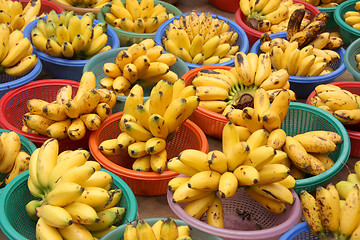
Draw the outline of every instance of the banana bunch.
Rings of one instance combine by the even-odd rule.
[[[299,9],[303,9],[306,13],[303,20],[301,22],[302,27],[306,26],[310,22],[311,18],[311,12],[305,9],[305,5],[301,3],[294,3],[293,0],[262,0],[258,1],[252,0],[239,0],[240,9],[247,18],[248,23],[255,29],[261,32],[273,33],[278,32],[282,32],[287,30],[289,19],[293,12]]]
[[[326,7],[335,7],[342,3],[343,2],[347,0],[306,0],[304,1],[313,5],[313,6]]]
[[[329,49],[333,50],[338,48],[343,45],[343,41],[340,36],[336,32],[332,34],[329,32],[324,32],[327,23],[329,18],[329,14],[325,12],[321,12],[315,15],[311,20],[305,27],[301,28],[301,22],[305,15],[305,11],[302,9],[298,9],[291,14],[288,24],[287,31],[286,39],[291,42],[295,41],[298,42],[298,46],[300,49],[308,45],[312,45],[316,48],[321,49]]]
[[[163,53],[163,46],[155,46],[155,41],[152,39],[145,39],[139,43],[135,43],[125,50],[122,50],[118,53],[114,62],[108,62],[103,64],[103,70],[107,77],[100,79],[100,86],[107,89],[113,89],[116,94],[127,96],[132,86],[139,83],[146,86],[155,84],[162,79],[174,83],[179,78],[176,73],[170,70],[169,67],[177,62],[176,56],[170,53]]]
[[[41,0],[31,0],[23,7],[22,3],[18,1],[6,0],[0,0],[0,23],[4,23],[10,28],[10,32],[18,29],[22,31],[29,23],[37,18],[40,12],[41,6]],[[47,13],[41,14],[43,15]]]
[[[225,69],[208,69],[200,70],[190,83],[196,87],[196,94],[200,99],[199,106],[203,107],[211,111],[222,114],[225,116],[236,108],[237,113],[247,107],[254,106],[254,99],[257,89],[262,88],[261,93],[267,94],[269,99],[272,101],[278,93],[285,89],[291,102],[296,100],[295,93],[289,89],[290,85],[288,81],[289,76],[286,70],[271,71],[271,60],[268,53],[263,53],[259,55],[252,53],[245,54],[239,51],[235,56],[235,66],[229,70]]]
[[[100,144],[99,149],[105,156],[118,155],[123,152],[135,160],[132,165],[133,170],[140,171],[152,171],[160,173],[166,169],[167,157],[166,145],[174,136],[182,124],[195,110],[198,106],[199,102],[199,98],[195,95],[195,88],[192,86],[185,87],[183,80],[179,79],[173,83],[161,79],[152,89],[149,100],[143,103],[143,89],[139,84],[132,87],[125,103],[123,113],[119,125],[121,132],[117,138],[105,140]]]
[[[93,72],[87,71],[82,76],[77,92],[73,93],[72,85],[67,85],[60,88],[57,93],[54,101],[50,102],[40,99],[30,99],[26,102],[29,112],[25,113],[22,118],[23,124],[22,131],[47,136],[51,138],[62,139],[69,138],[72,140],[79,140],[83,138],[88,130],[93,131],[99,128],[103,120],[107,118],[116,102],[116,94],[112,91],[105,89],[95,89],[95,76]]]
[[[33,69],[37,63],[37,56],[33,53],[33,49],[29,38],[24,38],[22,31],[18,29],[11,31],[10,30],[5,23],[0,23],[0,75],[4,73],[12,77],[20,77],[25,75]]]
[[[29,191],[36,199],[27,203],[26,207],[26,211],[30,218],[36,221],[36,239],[99,239],[106,233],[115,228],[117,223],[123,219],[125,215],[125,208],[119,206],[123,193],[121,189],[115,189],[112,183],[113,179],[109,172],[102,171],[99,163],[95,161],[88,161],[90,154],[88,151],[80,149],[76,150],[67,150],[59,153],[59,149],[58,140],[51,138],[44,142],[42,146],[34,151],[30,157],[29,166],[29,177],[27,182]]]
[[[335,85],[327,84],[322,84],[315,87],[315,94],[310,100],[311,105],[318,107],[330,113],[334,116],[341,122],[346,125],[352,125],[360,123],[360,96],[356,94],[350,92]]]
[[[189,240],[193,239],[190,236],[191,228],[187,225],[177,225],[173,218],[167,218],[159,220],[151,225],[145,221],[141,219],[131,222],[126,225],[123,237],[124,240],[155,240],[159,239],[180,240]]]
[[[319,186],[313,196],[304,189],[300,194],[300,198],[304,217],[312,233],[321,239],[357,239],[360,233],[360,229],[359,225],[360,221],[360,208],[359,189],[358,185],[359,181],[359,176],[355,173],[350,173],[347,181],[341,181],[335,184],[330,183],[325,187]],[[355,171],[359,172],[359,168]]]
[[[167,51],[175,55],[186,62],[202,65],[215,64],[227,61],[233,58],[235,54],[239,51],[239,46],[236,44],[239,34],[231,29],[229,23],[223,20],[221,20],[211,13],[200,12],[199,14],[193,11],[186,15],[182,15],[178,18],[175,18],[165,31],[165,35],[162,39],[162,43]]]
[[[106,45],[108,40],[107,29],[107,23],[98,23],[93,26],[93,22],[95,17],[94,13],[89,12],[80,17],[75,14],[75,11],[69,11],[65,10],[59,15],[52,9],[48,14],[46,18],[41,18],[37,21],[36,26],[32,29],[30,34],[33,45],[40,51],[54,57],[69,59],[88,59],[98,53],[111,49],[111,45]]]
[[[354,28],[358,30],[360,30],[360,11],[359,13],[360,7],[360,1],[359,1],[355,3],[355,10],[357,11],[350,10],[345,12],[343,16],[345,22]]]
[[[69,6],[83,8],[99,9],[112,1],[108,0],[55,0],[58,2],[67,6]]]
[[[156,5],[154,4],[154,0],[126,0],[125,6],[120,0],[112,0],[110,7],[110,12],[105,13],[104,18],[107,23],[116,28],[126,31],[138,33],[152,33],[156,32],[160,25],[170,18],[175,16],[171,13],[167,13],[166,8],[160,3]]]
[[[18,134],[13,131],[8,132],[2,132],[0,135],[0,174],[6,174],[4,181],[1,181],[0,184],[1,185],[5,184],[6,185],[15,177],[24,171],[28,170],[30,157],[28,153],[21,149],[21,140]]]

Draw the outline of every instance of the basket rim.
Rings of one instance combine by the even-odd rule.
[[[321,182],[328,180],[340,171],[341,169],[348,160],[350,155],[350,139],[348,133],[342,123],[331,114],[319,108],[305,103],[295,102],[291,102],[289,108],[290,109],[301,109],[299,110],[310,112],[328,120],[331,124],[336,129],[338,134],[342,137],[343,141],[341,145],[338,159],[334,163],[334,164],[331,168],[320,174],[303,179],[296,180],[296,185],[294,188],[295,190],[314,185],[314,183]]]
[[[10,228],[11,224],[6,217],[5,210],[5,204],[9,198],[9,194],[21,184],[29,178],[29,171],[27,170],[17,176],[5,187],[0,195],[0,213],[2,217],[0,219],[0,227],[5,235],[11,239],[24,240],[28,240],[20,234],[11,227]],[[138,207],[137,202],[135,196],[128,185],[120,178],[114,174],[110,172],[105,169],[100,170],[105,171],[112,175],[113,181],[117,188],[122,189],[123,195],[127,200],[129,206],[126,207],[125,216],[128,216],[128,219],[131,219],[131,221],[137,218]]]
[[[42,64],[40,59],[38,58],[37,57],[37,62],[34,68],[27,74],[19,78],[8,82],[2,83],[0,85],[0,91],[6,90],[10,88],[14,88],[20,86],[29,82],[33,80],[41,73],[42,69]]]
[[[116,34],[120,34],[128,37],[137,38],[154,38],[155,36],[155,32],[153,33],[138,33],[126,31],[114,27],[110,25],[109,26]],[[175,16],[183,14],[182,13],[180,9],[179,9],[175,6],[169,3],[159,0],[154,0],[154,5],[161,4],[167,9],[167,12],[172,12]],[[106,13],[110,11],[110,4],[106,4],[101,8],[97,15],[97,19],[102,22],[106,22],[104,18],[104,13]],[[121,0],[123,3],[127,1],[125,0]]]
[[[179,173],[173,171],[167,170],[161,173],[151,172],[141,172],[126,168],[118,165],[108,160],[98,149],[96,143],[101,131],[109,124],[120,119],[123,114],[123,111],[112,114],[106,118],[98,130],[92,132],[89,138],[89,147],[90,151],[96,160],[102,165],[111,171],[116,174],[121,174],[127,177],[131,177],[133,179],[150,181],[154,181],[165,180],[170,179],[178,175]],[[201,147],[201,151],[208,153],[209,147],[206,136],[204,133],[196,124],[189,120],[186,120],[183,124],[197,134],[200,139],[200,142],[203,143]]]
[[[212,14],[212,16],[225,21],[229,22],[230,27],[232,28],[239,34],[238,39],[240,38],[242,45],[240,49],[237,51],[247,53],[249,50],[249,41],[245,32],[237,23],[227,18],[217,14]],[[174,21],[174,19],[178,19],[182,16],[185,16],[191,14],[189,13],[186,13],[179,15],[166,21],[160,26],[156,32],[154,40],[155,40],[156,45],[163,45],[161,41],[161,38],[168,26],[168,25]],[[234,57],[233,59],[220,63],[208,65],[202,65],[185,62],[188,66],[190,70],[191,69],[198,67],[205,66],[213,66],[211,65],[220,66],[232,66],[236,63],[234,63]],[[198,16],[201,12],[197,12]]]
[[[341,16],[341,13],[343,9],[351,5],[354,5],[355,2],[357,2],[357,0],[348,0],[343,2],[338,6],[337,6],[335,11],[334,14],[334,19],[337,24],[342,28],[348,32],[357,36],[358,38],[360,35],[360,30],[358,30],[349,25],[343,20],[343,16]]]
[[[335,50],[339,54],[341,58],[340,59],[341,62],[339,67],[332,72],[328,74],[324,75],[308,77],[300,76],[289,75],[289,82],[300,83],[315,83],[328,82],[328,81],[336,78],[343,74],[346,70],[346,67],[343,60],[344,58],[345,53],[345,49],[342,47]],[[260,45],[260,39],[258,39],[253,45],[250,51],[251,52],[258,54],[260,50],[259,51]],[[279,33],[274,33],[270,34],[271,39],[272,38],[285,38],[286,36],[286,32],[277,32]]]
[[[11,99],[15,96],[30,89],[43,86],[61,86],[70,85],[75,87],[79,86],[79,82],[74,80],[58,79],[43,79],[41,80],[33,81],[17,88],[11,90],[6,93],[0,100],[0,127],[7,129],[12,130],[27,138],[37,142],[43,142],[50,138],[46,136],[37,135],[25,132],[15,126],[7,120],[5,110],[5,106],[9,101]]]
[[[344,59],[344,63],[346,67],[347,70],[355,77],[355,75],[358,79],[360,77],[360,73],[358,69],[354,65],[350,64],[350,57],[353,57],[355,53],[354,50],[355,48],[359,47],[360,43],[360,38],[358,38],[350,44],[347,48],[345,52]]]
[[[204,69],[224,69],[229,70],[233,67],[230,66],[216,65],[204,65],[206,66],[197,67],[190,70],[186,73],[184,74],[182,78],[185,82],[185,86],[191,85],[191,82],[195,76],[198,72]],[[228,122],[228,121],[224,115],[211,111],[199,105],[195,111],[211,119],[222,122]]]
[[[272,228],[250,231],[244,231],[228,229],[221,228],[212,226],[193,217],[186,213],[180,205],[172,201],[173,192],[167,190],[167,201],[170,207],[175,214],[184,221],[190,225],[202,231],[219,236],[224,238],[228,238],[233,239],[236,237],[240,237],[235,239],[265,239],[272,237],[278,236],[281,232],[281,230],[286,231],[292,228],[300,219],[302,213],[301,210],[301,206],[299,197],[293,189],[290,189],[291,192],[294,198],[294,202],[290,209],[291,213],[289,218],[284,222]]]
[[[246,32],[255,37],[260,38],[260,37],[263,32],[258,31],[248,26],[242,19],[244,17],[245,17],[240,8],[238,8],[238,9],[235,13],[235,20],[238,25]],[[316,7],[304,1],[298,0],[293,0],[294,3],[300,3],[304,4],[306,9],[310,10],[314,15],[320,12],[320,10]]]
[[[354,81],[342,81],[340,82],[336,82],[328,83],[341,87],[360,87],[360,82]],[[346,130],[348,133],[350,138],[359,139],[360,139],[360,132],[354,131],[355,130],[346,129]],[[306,103],[310,105],[311,105],[310,102],[311,96],[312,98],[315,94],[315,90],[313,90],[306,100]]]
[[[279,239],[280,240],[290,240],[292,239],[299,234],[308,230],[310,230],[306,221],[297,224],[289,230],[282,235]]]
[[[90,59],[82,60],[73,60],[56,57],[54,57],[43,52],[39,50],[34,46],[33,51],[41,60],[55,64],[64,66],[69,67],[73,67],[84,66],[89,60]],[[112,41],[111,48],[116,48],[120,47],[120,41],[114,30],[108,27],[107,28],[107,35],[109,38],[110,36]],[[24,37],[28,37],[31,41],[31,31],[36,25],[39,19],[35,19],[28,24],[23,31],[23,33]],[[100,21],[94,18],[93,25],[100,23]],[[77,15],[80,19],[83,16],[77,14]],[[47,19],[47,16],[44,16],[43,19]],[[60,16],[60,14],[57,15]],[[33,44],[32,41],[31,44]]]

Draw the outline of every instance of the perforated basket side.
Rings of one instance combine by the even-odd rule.
[[[358,64],[355,58],[356,55],[360,53],[360,38],[351,43],[348,47],[345,52],[344,58],[344,62],[347,69],[352,75],[356,81],[360,81],[360,70],[357,69],[357,64]]]
[[[319,238],[312,234],[306,222],[302,222],[296,225],[285,233],[278,239],[280,240],[318,240]]]
[[[36,239],[35,235],[36,233],[36,222],[30,219],[26,212],[25,206],[30,201],[36,199],[36,198],[32,196],[27,187],[27,180],[29,176],[28,170],[12,180],[6,188],[4,188],[3,192],[0,196],[0,213],[2,217],[0,219],[0,226],[4,234],[11,240],[21,240]],[[136,219],[138,207],[135,197],[127,185],[121,179],[109,172],[114,178],[112,189],[120,189],[124,192],[122,198],[117,206],[124,207],[126,208],[126,213],[124,219],[117,224],[119,225]]]

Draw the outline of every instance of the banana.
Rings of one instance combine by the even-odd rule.
[[[164,239],[175,240],[177,239],[179,235],[178,232],[178,227],[175,221],[171,218],[166,218],[163,222],[160,229],[160,239]]]
[[[21,148],[21,141],[19,136],[16,132],[12,131],[9,132],[9,133],[5,135],[4,133],[1,134],[5,136],[6,137],[1,139],[3,146],[3,157],[1,158],[0,165],[0,172],[3,173],[10,173],[13,168],[16,162],[17,156],[20,152]]]
[[[246,187],[245,190],[246,193],[253,199],[266,209],[273,213],[282,213],[284,212],[286,208],[285,204],[276,200],[270,199],[272,198],[265,197],[262,195],[261,195],[255,191],[251,188],[250,187]]]
[[[64,104],[68,99],[72,98],[72,87],[71,85],[67,85],[62,87],[57,91],[56,98],[56,102],[58,102],[62,104]]]
[[[275,156],[276,152],[277,151],[273,148],[269,146],[265,145],[266,146],[261,146],[255,149],[251,150],[249,154],[243,163],[244,164],[254,167],[257,169],[259,169],[261,168],[266,164]]]
[[[286,139],[285,143],[282,149],[286,152],[293,164],[300,169],[309,169],[310,167],[310,162],[307,151],[305,149],[298,140],[290,136],[287,136]]]
[[[95,113],[86,113],[88,114],[84,114],[80,115],[80,118],[84,123],[87,129],[91,130],[89,131],[94,131],[98,129],[99,128],[101,123],[101,119],[99,115]]]
[[[215,196],[215,199],[212,204],[206,212],[207,222],[209,224],[220,228],[224,228],[225,222],[224,224],[224,219],[223,206],[221,200],[218,196]]]
[[[233,172],[237,179],[240,186],[249,186],[258,183],[259,179],[259,173],[257,169],[255,167],[243,164],[243,165],[238,166]]]
[[[170,191],[174,192],[179,186],[183,184],[187,184],[190,178],[191,177],[185,176],[180,176],[176,177],[172,179],[168,182],[168,186],[169,190]]]
[[[284,203],[292,204],[294,200],[292,194],[290,190],[279,183],[275,182],[276,183],[272,183],[261,185],[253,185],[248,187],[263,196],[271,198],[275,200],[277,200]]]
[[[248,128],[250,132],[254,132],[259,129],[261,129],[263,128],[263,124],[262,120],[258,114],[256,113],[254,108],[248,107],[243,108],[242,117],[246,127]]]
[[[140,157],[144,156],[148,154],[146,151],[145,144],[145,142],[142,142],[141,141],[133,143],[128,146],[127,151],[130,157],[137,158],[135,157]]]
[[[277,150],[281,149],[285,142],[286,138],[286,132],[282,129],[278,128],[280,129],[276,129],[270,132],[267,142],[267,145],[272,147]]]
[[[292,14],[289,14],[290,18],[287,27],[287,35],[286,37],[289,42],[290,40],[294,34],[300,31],[300,29],[301,23],[304,18],[305,14],[305,9],[301,8],[292,12]]]
[[[50,238],[56,240],[61,240],[63,239],[58,230],[56,227],[53,227],[47,224],[44,219],[40,218],[39,219],[36,224],[36,237],[37,239]]]
[[[217,36],[214,36],[205,42],[203,44],[202,48],[202,52],[204,55],[205,59],[211,57],[216,50],[220,43],[220,36],[216,35]]]
[[[284,69],[282,69],[272,72],[266,80],[264,80],[260,86],[266,90],[280,88],[288,81],[289,77],[289,76],[288,72]]]
[[[17,155],[15,159],[14,164],[11,170],[7,176],[6,176],[4,181],[6,185],[7,184],[14,178],[21,173],[27,170],[28,170],[29,166],[30,156],[27,152],[23,151],[20,151]]]
[[[53,188],[60,184],[67,182],[72,182],[80,185],[83,186],[83,182],[84,183],[94,174],[95,170],[92,166],[88,165],[80,165],[82,166],[78,166],[71,168],[66,172],[62,174],[60,178],[58,178],[58,179],[51,188]]]
[[[311,131],[303,133],[303,135],[307,135],[314,136],[322,138],[324,138],[328,139],[332,141],[336,144],[338,144],[342,142],[343,141],[341,137],[338,133],[332,131],[318,130],[315,130]]]
[[[216,195],[212,192],[206,196],[199,199],[188,202],[184,208],[184,211],[191,216],[197,219],[200,219],[204,213],[208,210],[213,203]]]
[[[243,14],[246,16],[250,15],[251,11],[252,11],[250,7],[250,1],[248,0],[240,0],[239,2],[240,8]]]
[[[268,2],[263,8],[260,12],[261,14],[266,15],[274,11],[279,8],[281,1],[282,0],[276,0],[274,1],[268,1]]]
[[[141,219],[137,222],[136,229],[136,239],[141,240],[147,240],[145,239],[151,240],[155,240],[157,239],[151,227],[148,223]]]
[[[237,175],[236,177],[235,171],[233,172],[235,173],[231,172],[227,171],[229,172],[225,172],[222,174],[221,175],[218,186],[218,191],[220,195],[220,197],[224,198],[228,198],[233,196],[235,195],[239,185]]]
[[[263,18],[270,21],[272,25],[273,24],[277,24],[284,20],[288,17],[289,10],[287,6],[283,4],[280,4],[280,5],[276,10],[264,15]],[[263,11],[261,12],[264,12],[264,8]]]
[[[66,119],[67,117],[64,106],[59,102],[53,102],[46,104],[42,109],[42,113],[41,115],[51,120],[58,121],[62,121]]]
[[[90,205],[92,207],[97,211],[103,208],[109,200],[111,196],[110,195],[108,191],[103,188],[97,187],[86,187],[82,193],[79,198],[77,198],[76,202],[78,202]]]
[[[228,162],[227,160],[228,169],[229,171],[233,171],[246,160],[250,151],[249,145],[247,143],[243,142],[238,142],[233,145],[231,151],[227,154],[226,155]]]
[[[168,128],[168,132],[170,133],[176,130],[178,126],[180,126],[184,120],[183,116],[187,107],[188,107],[186,98],[178,98],[171,101],[171,102],[168,106],[163,114],[163,118]]]
[[[181,174],[183,174],[187,176],[191,176],[198,172],[197,170],[186,164],[180,161],[178,157],[174,157],[170,159],[169,159],[167,163],[167,169],[172,171],[177,172]]]
[[[208,152],[207,157],[210,169],[220,173],[221,174],[225,173],[227,170],[227,160],[226,155],[222,152],[218,150],[213,150]]]
[[[254,150],[261,146],[266,145],[269,136],[269,132],[265,129],[259,129],[252,133],[246,141],[247,144],[249,148],[249,152],[250,151]]]
[[[240,78],[240,82],[246,86],[249,86],[253,84],[255,79],[255,71],[251,68],[250,63],[247,58],[247,56],[245,53],[239,52],[235,54],[235,68]]]
[[[137,239],[137,231],[135,226],[132,222],[128,222],[130,223],[127,223],[124,231],[124,240]]]
[[[74,238],[79,239],[93,239],[93,238],[90,232],[84,226],[84,225],[76,223],[74,223],[69,226],[63,228],[59,228],[58,230],[62,237],[62,239],[70,239]]]
[[[259,180],[258,184],[260,185],[265,184],[276,182],[279,182],[283,180],[288,177],[290,173],[290,169],[284,165],[282,164],[266,164],[260,169],[259,170]]]
[[[66,227],[72,224],[73,222],[72,217],[64,208],[47,204],[45,204],[40,207],[36,209],[38,216],[44,220],[44,222],[50,226],[57,228],[61,228]]]
[[[337,195],[338,196],[334,198],[326,186],[326,188],[320,186],[316,188],[316,201],[318,202],[319,208],[321,215],[321,220],[323,224],[327,231],[333,232],[337,232],[340,222],[340,200],[337,192],[336,189],[334,189]]]
[[[43,201],[41,200],[32,200],[28,202],[25,207],[26,212],[28,215],[32,220],[36,221],[40,218],[37,216],[36,209],[42,205]]]
[[[68,205],[63,208],[64,209],[69,213],[74,223],[78,223],[87,225],[88,224],[93,224],[100,220],[96,211],[90,206],[89,205],[77,202],[75,202]]]
[[[19,76],[23,76],[30,72],[35,66],[37,63],[37,56],[33,54],[34,55],[30,55],[23,58],[17,63],[13,66],[11,67],[5,68],[5,73],[10,76],[15,77]]]
[[[82,183],[82,186],[85,187],[103,187],[103,188],[112,182],[113,180],[112,176],[107,172],[98,170],[96,170],[86,181]]]
[[[264,80],[268,78],[271,72],[271,60],[269,54],[261,53],[258,58],[258,62],[256,71],[255,72],[255,76],[254,83],[256,86],[260,86]]]
[[[359,199],[359,190],[357,185],[355,185],[349,192],[345,200],[345,206],[341,209],[340,214],[340,222],[338,230],[341,237],[349,237],[354,230],[355,230],[358,225],[360,220],[359,214],[359,206],[360,208]]]
[[[221,174],[215,171],[213,171],[207,170],[209,171],[203,171],[199,172],[192,176],[191,177],[188,183],[189,188],[206,191],[216,191],[218,188],[219,182],[221,175]]]
[[[18,63],[19,61],[25,57],[26,57],[27,51],[30,47],[31,44],[29,39],[27,38],[23,38],[12,47],[10,49],[4,59],[2,60],[1,65],[6,68],[11,67]]]
[[[73,140],[77,140],[82,139],[85,135],[86,131],[86,127],[84,123],[80,118],[75,118],[77,119],[73,119],[70,125],[67,130],[67,133],[70,139]]]
[[[46,195],[46,201],[50,204],[56,206],[62,207],[74,202],[77,201],[84,191],[84,188],[79,185],[75,183],[69,182],[67,182],[62,184],[58,185],[53,189]]]
[[[119,141],[116,137],[115,139],[111,139],[105,140],[99,145],[99,149],[103,154],[111,156],[116,156],[120,154],[122,148],[124,148],[124,146],[122,140],[120,141],[121,147],[120,147],[118,143]],[[130,142],[128,142],[127,145],[128,147],[130,144]]]
[[[201,199],[212,194],[214,194],[214,192],[206,191],[204,191],[196,189],[189,188],[188,184],[185,183],[185,184],[180,185],[174,192],[172,201],[176,203],[187,203],[196,200]]]
[[[132,169],[136,171],[139,171],[148,172],[152,170],[151,167],[150,160],[151,156],[149,154],[144,156],[136,158],[132,165]]]
[[[307,152],[320,153],[328,153],[332,152],[336,150],[336,144],[332,141],[328,139],[324,138],[321,138],[313,136],[298,134],[293,137],[293,138],[301,143],[301,144],[305,149]]]

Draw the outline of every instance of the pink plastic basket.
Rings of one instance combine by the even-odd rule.
[[[280,236],[298,223],[300,219],[302,211],[298,195],[292,189],[292,193],[294,197],[294,203],[291,205],[287,205],[284,213],[280,214],[275,214],[268,211],[246,194],[243,188],[239,188],[237,194],[230,198],[222,199],[225,222],[225,228],[221,228],[215,227],[206,223],[206,219],[199,220],[188,215],[183,209],[184,205],[173,203],[172,200],[173,193],[168,190],[167,197],[168,203],[173,212],[181,219],[188,224],[202,231],[228,239],[245,240],[271,240],[279,239]]]

